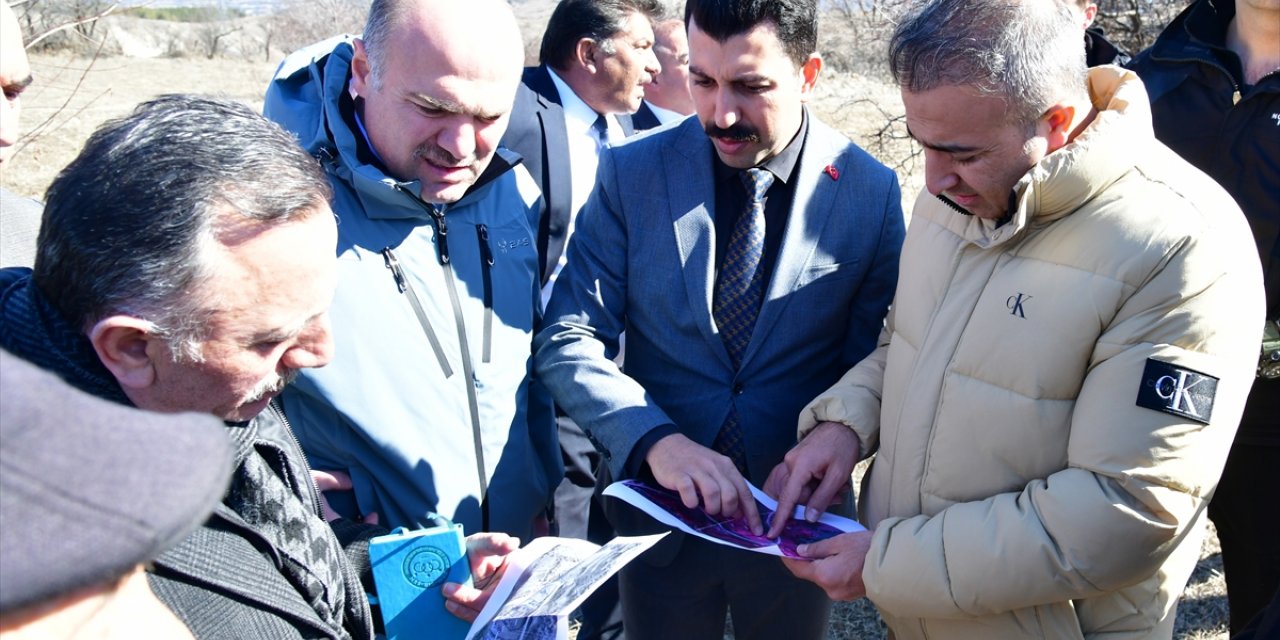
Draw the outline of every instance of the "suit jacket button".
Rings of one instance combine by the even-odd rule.
[[[734,395],[741,395],[744,391],[743,384],[736,384],[732,390]]]

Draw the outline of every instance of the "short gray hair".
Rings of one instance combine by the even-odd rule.
[[[930,0],[916,4],[898,25],[891,40],[889,59],[893,77],[904,90],[917,93],[944,86],[968,86],[1004,99],[1009,120],[1030,125],[1052,104],[1065,98],[1085,96],[1087,70],[1081,31],[1069,9],[1063,3],[1040,0]]]
[[[246,222],[268,226],[311,216],[332,198],[331,188],[317,161],[305,152],[292,135],[243,104],[232,100],[191,95],[170,95],[139,105],[132,114],[106,123],[90,137],[80,154],[59,174],[48,189],[34,272],[34,283],[65,319],[83,329],[112,314],[126,314],[151,322],[154,332],[166,340],[177,360],[198,360],[212,302],[198,293],[212,273],[209,249],[219,242],[219,232]]]
[[[373,0],[361,39],[368,57],[371,69],[371,82],[374,88],[380,88],[382,80],[381,72],[384,66],[391,36],[393,31],[409,12],[410,2],[403,0]]]

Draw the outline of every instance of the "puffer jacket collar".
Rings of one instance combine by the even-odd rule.
[[[1098,112],[1093,122],[1068,145],[1049,154],[1027,172],[1014,186],[1012,215],[1004,224],[968,215],[959,215],[936,198],[930,200],[940,205],[927,208],[923,213],[973,244],[983,249],[999,246],[1021,236],[1030,228],[1055,221],[1071,214],[1130,170],[1154,139],[1151,135],[1151,115],[1147,95],[1136,74],[1118,67],[1107,66],[1090,69],[1088,80],[1090,97]]]

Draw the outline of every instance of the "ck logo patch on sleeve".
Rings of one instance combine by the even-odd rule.
[[[1149,358],[1146,363],[1136,402],[1138,406],[1183,417],[1205,424],[1210,422],[1218,379],[1214,377],[1158,360]]]

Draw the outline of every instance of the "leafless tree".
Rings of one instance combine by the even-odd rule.
[[[112,0],[30,0],[14,7],[24,30],[26,49],[33,50],[57,49],[70,47],[82,50],[95,51],[101,46],[96,30],[99,20],[117,9],[117,3]]]
[[[243,26],[232,21],[238,14],[228,10],[220,2],[218,7],[207,7],[198,11],[194,21],[200,23],[195,33],[201,51],[208,59],[212,59],[221,53],[223,42],[226,37],[243,30]]]
[[[827,65],[837,71],[851,72],[870,77],[887,77],[887,69],[885,65],[887,45],[895,23],[895,18],[906,8],[910,0],[828,0],[822,4],[826,7],[819,26],[819,47]]]
[[[368,0],[288,0],[271,18],[272,24],[269,28],[272,38],[283,51],[290,52],[327,38],[344,33],[359,34],[363,29],[370,4]]]
[[[889,80],[886,49],[897,19],[915,0],[824,0],[819,45],[825,61],[832,70],[857,74],[872,79]],[[1151,45],[1160,32],[1191,0],[1098,0],[1099,12],[1094,23],[1103,28],[1108,38],[1133,55]],[[869,106],[880,113],[882,125],[863,133],[858,139],[872,154],[894,169],[914,171],[920,158],[920,148],[911,141],[905,130],[905,117],[900,103],[881,104],[866,98],[857,97],[850,100],[845,108],[865,111]]]
[[[1098,0],[1099,11],[1094,24],[1102,27],[1108,38],[1122,49],[1134,55],[1151,45],[1162,30],[1192,0]]]

